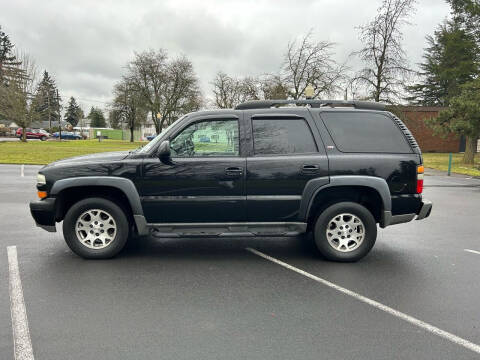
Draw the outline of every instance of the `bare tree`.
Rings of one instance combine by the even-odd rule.
[[[264,99],[268,99],[283,100],[288,98],[289,94],[288,86],[282,80],[280,75],[267,75],[260,77],[259,82],[262,96]]]
[[[164,124],[169,125],[182,115],[191,112],[196,111],[203,105],[203,98],[199,87],[198,80],[193,68],[193,64],[185,57],[180,57],[168,63],[166,81],[161,88],[162,94],[160,104],[160,113],[159,120],[161,129]]]
[[[183,57],[169,61],[166,51],[162,50],[155,51],[151,50],[139,54],[135,54],[135,58],[128,66],[128,77],[134,88],[144,99],[156,128],[157,133],[160,133],[162,128],[169,123],[186,112],[198,110],[202,102],[202,97],[198,85],[198,81],[191,62],[187,58]]]
[[[113,91],[114,96],[114,100],[112,104],[112,109],[111,113],[115,118],[114,120],[118,123],[120,122],[127,125],[130,131],[130,142],[134,142],[134,130],[137,128],[146,120],[148,109],[146,105],[145,100],[138,91],[136,91],[134,86],[130,79],[124,77],[122,81],[116,84]]]
[[[289,96],[296,100],[301,98],[304,94],[306,88],[310,84],[314,89],[314,94],[313,98],[317,98],[321,95],[329,96],[339,91],[338,83],[342,80],[344,67],[336,63],[332,57],[334,44],[330,42],[322,41],[317,42],[312,39],[312,33],[310,32],[299,41],[289,42],[281,74],[282,83],[288,86]]]
[[[237,78],[228,75],[222,72],[218,72],[212,83],[214,96],[215,106],[219,108],[232,108],[241,103],[250,100],[259,100],[259,80],[253,77]]]
[[[22,128],[22,141],[26,142],[26,128],[32,124],[39,116],[34,103],[34,92],[36,87],[37,77],[37,69],[34,61],[29,55],[25,54],[16,55],[16,59],[19,59],[15,69],[12,69],[8,86],[4,84],[0,84],[0,107],[4,116],[11,121],[13,121]]]
[[[356,74],[354,81],[364,85],[370,98],[377,102],[382,101],[392,103],[402,97],[402,91],[409,75],[413,72],[408,66],[405,52],[402,46],[403,35],[401,30],[403,26],[409,24],[408,19],[415,9],[416,0],[384,0],[376,16],[372,21],[365,25],[360,27],[360,39],[364,45],[362,49],[354,53],[363,61],[364,67]]]

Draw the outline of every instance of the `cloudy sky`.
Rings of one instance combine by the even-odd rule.
[[[104,107],[111,98],[111,88],[120,77],[127,62],[132,59],[133,53],[149,49],[165,48],[172,57],[183,54],[192,60],[205,95],[209,96],[211,92],[210,82],[217,71],[222,70],[233,75],[254,75],[278,71],[288,42],[312,29],[317,39],[335,42],[336,60],[343,63],[350,53],[360,47],[355,27],[364,24],[374,17],[381,0],[159,0],[96,0],[44,0],[0,0],[0,25],[19,49],[26,51],[35,59],[39,68],[48,70],[56,80],[63,98],[76,96],[86,111],[92,105]],[[438,24],[448,16],[449,8],[443,0],[419,0],[415,15],[411,18],[412,26],[405,28],[405,48],[412,65],[420,62],[425,42],[425,36],[432,33]],[[350,66],[356,67],[355,61],[349,61]]]

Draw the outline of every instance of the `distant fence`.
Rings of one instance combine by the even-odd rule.
[[[130,131],[128,130],[105,129],[98,129],[92,128],[90,129],[89,130],[89,138],[92,139],[97,138],[97,133],[100,132],[102,138],[104,138],[116,140],[130,140]],[[140,130],[135,130],[134,133],[134,141],[138,141],[142,139],[142,135]]]

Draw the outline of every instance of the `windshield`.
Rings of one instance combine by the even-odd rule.
[[[186,117],[188,115],[184,115],[171,124],[152,140],[147,144],[136,150],[140,153],[147,153],[157,145],[163,140],[165,134],[179,121]]]

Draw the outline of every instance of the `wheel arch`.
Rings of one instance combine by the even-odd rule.
[[[56,181],[51,189],[50,194],[57,199],[56,213],[55,215],[56,221],[61,221],[70,207],[74,203],[82,199],[89,197],[102,197],[110,199],[119,204],[125,209],[130,220],[132,220],[139,235],[143,235],[147,233],[146,224],[139,195],[133,182],[129,179],[117,177],[95,176],[93,177],[81,177],[64,179]]]
[[[319,211],[335,202],[342,201],[355,201],[365,206],[371,211],[374,216],[376,221],[382,224],[385,212],[391,213],[391,199],[389,187],[385,180],[377,177],[352,175],[352,176],[331,176],[327,184],[324,177],[322,181],[315,179],[309,182],[306,187],[303,194],[300,209],[300,218],[310,224]]]

